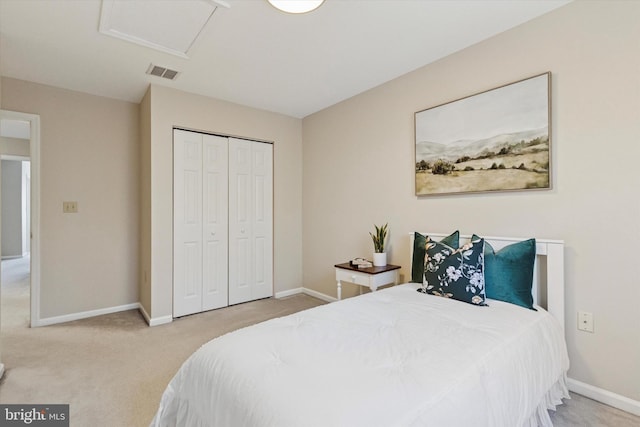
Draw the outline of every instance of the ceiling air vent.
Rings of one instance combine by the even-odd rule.
[[[164,78],[171,80],[175,80],[179,72],[174,70],[152,64],[151,63],[146,72],[147,74],[156,76]]]

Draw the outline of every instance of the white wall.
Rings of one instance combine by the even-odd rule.
[[[14,79],[2,78],[2,109],[40,115],[41,132],[40,229],[41,251],[40,320],[82,312],[110,308],[139,302],[138,291],[139,151],[139,106],[135,104]],[[62,201],[78,201],[78,214],[62,214]]]
[[[25,256],[30,250],[30,202],[29,198],[30,192],[30,162],[21,160],[3,160],[0,168],[2,175],[2,188],[0,192],[2,199],[1,207],[2,211],[2,231],[1,236],[2,258],[11,258]],[[0,154],[16,153],[12,150],[8,150],[5,146],[0,145]],[[28,154],[29,141],[22,141],[22,146],[26,145]]]
[[[0,137],[0,154],[26,157],[30,157],[30,149],[29,140],[27,140],[18,138]]]
[[[151,252],[151,213],[151,113],[151,91],[148,89],[140,104],[140,181],[139,185],[140,197],[140,212],[139,221],[140,225],[139,240],[139,254],[140,264],[138,282],[139,294],[140,302],[147,315],[151,315]]]
[[[149,237],[143,237],[142,244],[143,277],[147,273],[150,282],[142,286],[141,294],[150,301],[142,300],[144,308],[153,319],[172,316],[172,195],[173,177],[172,130],[174,126],[196,130],[274,142],[274,291],[278,292],[301,287],[302,281],[302,120],[283,115],[255,109],[159,86],[152,85],[145,98],[149,97],[150,113],[149,149],[145,148],[146,141],[142,140],[144,156],[141,160],[144,181],[148,172],[148,183],[143,186],[143,204],[148,203],[150,213],[142,212],[143,217],[147,216],[150,223]]]
[[[22,248],[23,256],[28,254],[30,252],[31,230],[31,214],[30,210],[31,202],[30,198],[31,194],[31,162],[27,160],[22,162],[22,168],[21,199],[22,207],[21,224]]]
[[[640,292],[635,271],[635,241],[640,235],[640,170],[637,165],[640,147],[640,2],[612,1],[577,1],[532,21],[308,117],[303,120],[304,161],[303,260],[305,286],[329,295],[336,295],[333,264],[358,256],[370,256],[373,247],[368,233],[375,224],[390,223],[390,262],[402,265],[405,279],[411,277],[407,235],[414,230],[448,232],[459,229],[464,233],[563,239],[566,245],[566,333],[571,362],[571,378],[640,401]],[[414,193],[414,112],[547,71],[552,71],[552,162],[553,186],[552,190],[415,198]],[[575,330],[578,309],[594,313],[595,334]],[[345,293],[356,294],[356,289],[346,288]]]
[[[2,210],[1,217],[1,225],[2,229],[1,236],[2,258],[13,258],[22,256],[25,248],[23,246],[23,200],[22,196],[23,178],[23,168],[22,161],[14,160],[2,160],[0,169],[2,174],[0,194],[2,198],[1,203]]]

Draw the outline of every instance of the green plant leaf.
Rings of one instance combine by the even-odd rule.
[[[382,226],[378,226],[374,224],[375,234],[369,232],[372,238],[374,245],[374,249],[376,253],[383,253],[384,251],[385,240],[388,232],[388,223]]]

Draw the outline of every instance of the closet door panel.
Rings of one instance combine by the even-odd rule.
[[[253,299],[263,298],[273,296],[273,220],[272,216],[273,208],[273,188],[272,167],[273,145],[254,142],[252,147],[253,217],[253,227],[254,274],[254,286],[252,294]]]
[[[202,310],[202,235],[203,230],[202,219],[202,137],[198,134],[175,130],[174,135],[174,292],[174,316],[181,316],[198,312]]]
[[[251,161],[251,141],[229,138],[229,250],[230,255],[229,262],[229,304],[236,304],[254,299],[252,295],[251,287],[253,280],[253,252],[251,247],[252,239],[252,214],[251,210],[252,202]]]
[[[228,138],[209,135],[203,135],[203,237],[203,299],[202,310],[208,310],[228,306],[228,147]]]

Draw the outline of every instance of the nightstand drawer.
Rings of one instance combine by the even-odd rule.
[[[372,292],[377,290],[381,286],[392,284],[397,284],[398,280],[398,274],[400,266],[394,265],[378,266],[368,267],[360,270],[349,263],[335,264],[335,269],[337,285],[337,299],[340,300],[342,287],[341,282],[347,282],[355,284],[362,287],[368,287]]]
[[[346,270],[336,269],[336,280],[348,282],[356,284],[363,286],[369,286],[370,280],[370,276],[367,274],[354,271]]]

